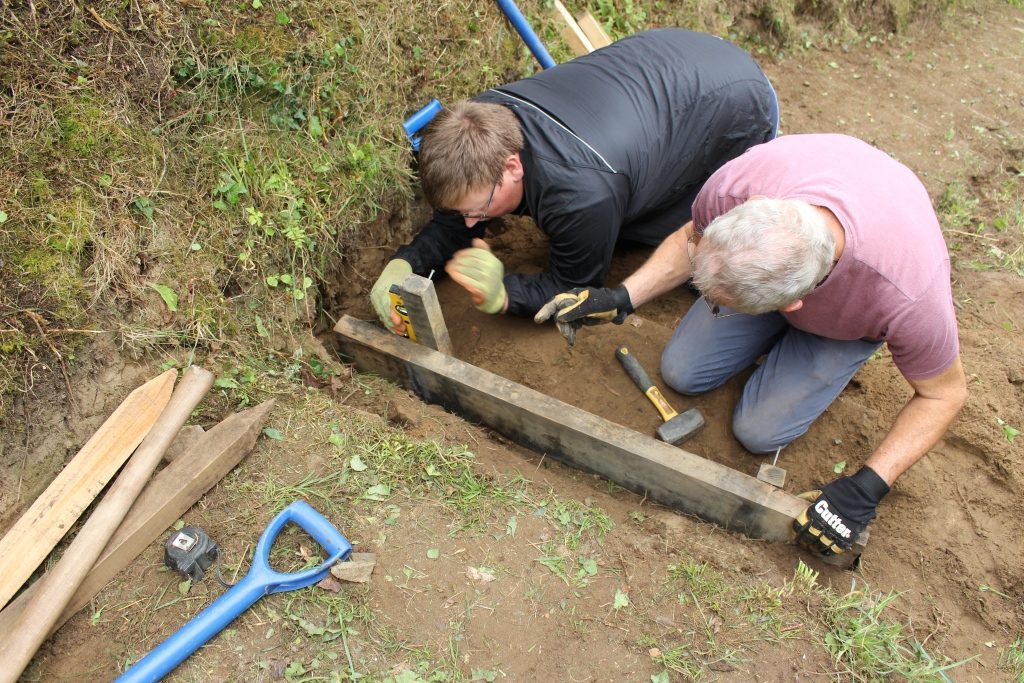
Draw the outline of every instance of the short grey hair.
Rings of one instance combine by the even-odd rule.
[[[715,219],[703,232],[694,260],[693,284],[714,303],[721,303],[743,313],[758,314],[776,310],[805,296],[827,277],[834,262],[835,239],[824,218],[810,203],[797,200],[757,199],[747,201]]]

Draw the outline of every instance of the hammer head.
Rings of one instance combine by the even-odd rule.
[[[701,431],[705,423],[703,416],[697,408],[690,408],[660,425],[656,432],[659,439],[675,446],[688,440]]]

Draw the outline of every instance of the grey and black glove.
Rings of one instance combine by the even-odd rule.
[[[553,317],[558,328],[571,346],[575,344],[576,332],[580,327],[608,323],[622,324],[627,316],[634,311],[628,291],[623,284],[615,288],[598,288],[594,287],[578,288],[556,295],[542,307],[534,317],[535,323],[541,323]]]
[[[814,502],[793,521],[793,528],[797,535],[796,540],[812,551],[825,556],[835,555],[849,550],[857,537],[875,517],[877,505],[891,488],[872,468],[865,466],[853,475],[841,477],[823,487]]]

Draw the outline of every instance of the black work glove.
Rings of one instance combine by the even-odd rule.
[[[596,325],[611,322],[621,325],[626,317],[634,311],[628,292],[623,284],[615,288],[598,288],[594,287],[578,288],[558,294],[545,304],[534,317],[535,323],[542,323],[554,316],[556,325],[571,347],[575,344],[576,331],[583,325]]]
[[[874,518],[877,505],[890,489],[887,483],[871,468],[864,466],[852,476],[844,476],[824,486],[812,504],[793,521],[793,528],[797,535],[797,541],[812,551],[825,556],[836,555],[850,549],[857,537]]]

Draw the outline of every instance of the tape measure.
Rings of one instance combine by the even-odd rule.
[[[165,544],[165,555],[164,562],[167,567],[186,576],[195,583],[202,580],[208,567],[218,558],[219,550],[217,545],[201,528],[186,526],[173,534]]]
[[[399,316],[405,325],[405,332],[404,336],[408,338],[412,341],[416,341],[416,336],[407,310],[404,301],[401,290],[398,285],[392,285],[389,289],[389,295],[391,307]]]
[[[186,526],[171,535],[165,543],[164,564],[169,568],[187,577],[194,583],[201,581],[210,565],[215,563],[215,578],[223,587],[230,588],[233,584],[226,582],[221,573],[221,554],[217,543],[200,527]]]

